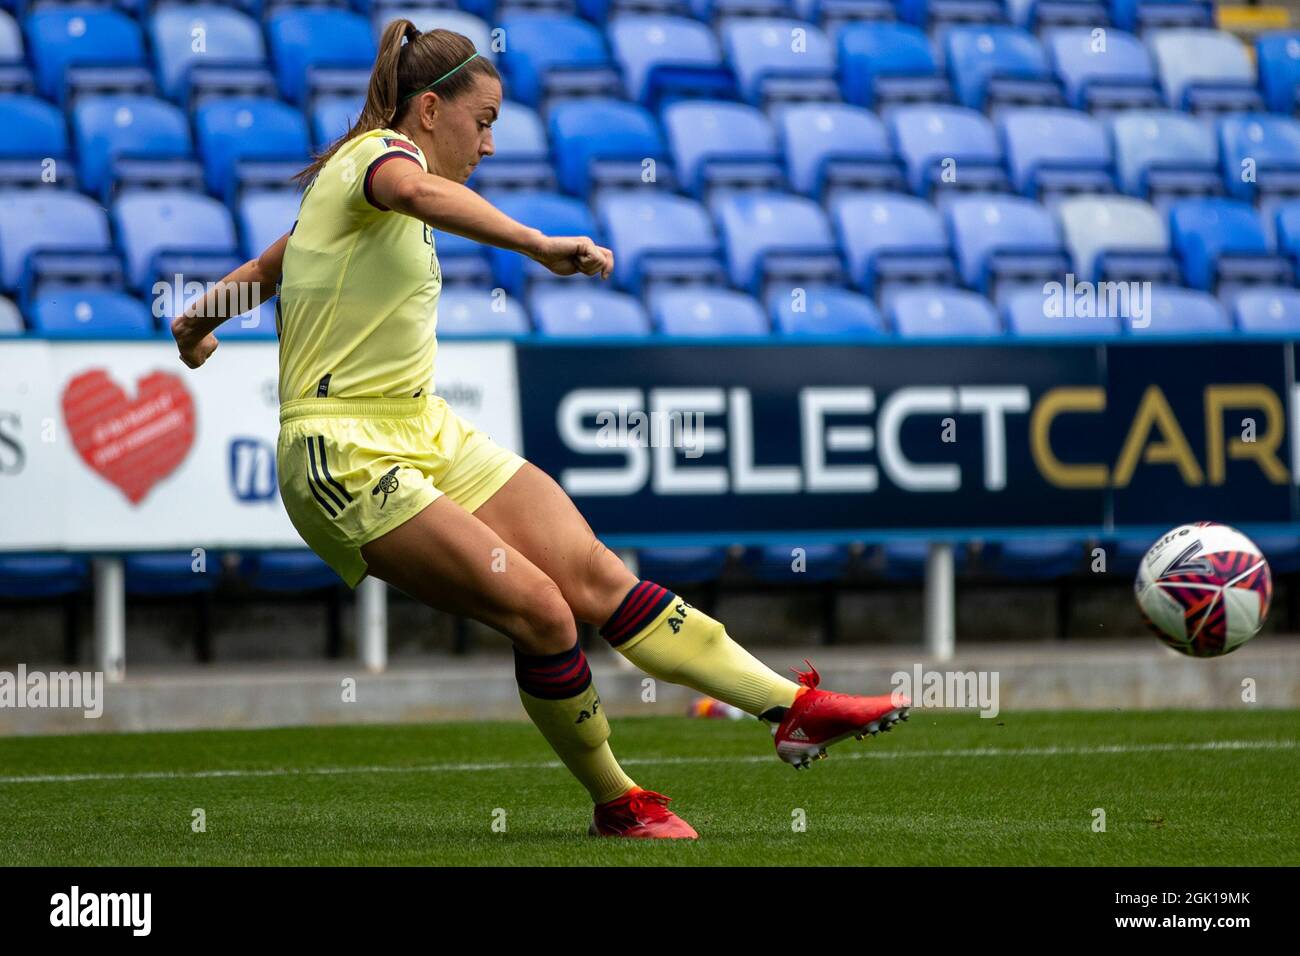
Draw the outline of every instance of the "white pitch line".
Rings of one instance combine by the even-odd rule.
[[[557,769],[563,766],[559,761],[535,762],[448,763],[411,766],[377,766],[245,769],[193,771],[155,771],[53,775],[0,776],[0,784],[68,783],[129,780],[184,780],[328,775],[511,771]],[[1230,740],[1223,741],[1078,747],[984,748],[934,750],[864,751],[836,752],[835,756],[842,759],[959,758],[978,757],[1069,756],[1236,750],[1288,750],[1300,747],[1300,740]],[[768,755],[630,758],[619,761],[623,766],[655,766],[670,765],[772,762],[773,754]]]

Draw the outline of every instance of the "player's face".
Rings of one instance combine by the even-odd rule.
[[[495,153],[491,127],[496,120],[501,106],[502,92],[500,82],[495,78],[479,74],[470,88],[455,99],[442,101],[433,130],[435,171],[440,175],[461,183],[466,181],[482,159]]]

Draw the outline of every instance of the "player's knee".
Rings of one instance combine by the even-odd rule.
[[[577,631],[573,612],[557,584],[548,577],[541,582],[529,588],[520,611],[521,626],[513,637],[521,652],[534,655],[540,655],[560,653],[573,647],[577,639]]]
[[[636,582],[636,577],[619,557],[598,539],[593,537],[584,566],[584,574],[573,598],[572,607],[578,619],[591,624],[600,625],[606,621]]]

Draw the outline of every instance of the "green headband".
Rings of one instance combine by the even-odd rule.
[[[411,92],[401,99],[400,103],[404,103],[411,98],[424,92],[428,91],[434,86],[449,78],[474,59],[480,54],[476,51],[460,64],[442,76],[423,87]]]

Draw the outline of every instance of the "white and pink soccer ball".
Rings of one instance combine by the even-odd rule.
[[[1197,657],[1214,657],[1232,652],[1258,633],[1268,613],[1272,591],[1270,568],[1262,553],[1250,539],[1231,527],[1211,522],[1197,522],[1175,528],[1157,540],[1142,559],[1135,584],[1136,598],[1145,621],[1164,643],[1182,653]]]

